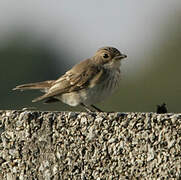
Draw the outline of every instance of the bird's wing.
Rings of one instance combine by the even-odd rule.
[[[48,98],[57,96],[63,93],[73,92],[74,91],[78,91],[87,87],[94,87],[98,82],[104,78],[103,73],[104,75],[104,69],[97,66],[93,63],[92,63],[90,59],[88,59],[84,61],[75,66],[70,70],[54,82],[51,87],[46,94],[37,98],[32,101],[35,102]]]
[[[33,83],[23,84],[15,87],[13,90],[21,90],[21,91],[34,89],[38,89],[44,92],[46,92],[48,88],[49,89],[51,87],[54,81],[55,80],[50,80],[46,81]]]

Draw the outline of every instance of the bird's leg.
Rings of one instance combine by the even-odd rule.
[[[93,112],[89,107],[82,103],[80,104],[84,109],[85,107],[86,111],[91,112]]]
[[[93,105],[90,106],[95,109],[95,110],[99,112],[104,112],[102,110]]]

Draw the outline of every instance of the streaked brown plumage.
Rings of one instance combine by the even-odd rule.
[[[126,58],[126,55],[121,54],[116,48],[110,47],[103,47],[98,50],[94,56],[81,62],[68,71],[62,76],[58,79],[34,83],[24,84],[16,87],[12,90],[21,90],[38,89],[46,93],[32,101],[35,102],[43,100],[48,103],[60,100],[65,103],[71,106],[75,106],[80,105],[84,106],[88,111],[92,111],[90,107],[98,111],[101,110],[92,105],[104,99],[108,96],[117,88],[121,77],[120,71],[121,59]]]

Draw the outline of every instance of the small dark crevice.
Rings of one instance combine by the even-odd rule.
[[[81,153],[84,158],[84,156],[85,154],[87,149],[84,147],[83,146]]]

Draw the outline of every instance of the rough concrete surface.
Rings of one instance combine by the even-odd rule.
[[[43,179],[47,180],[52,179],[97,179],[99,180],[106,179],[181,179],[181,114],[167,114],[143,113],[93,113],[59,112],[43,112],[21,111],[0,111],[0,179],[21,179]]]

